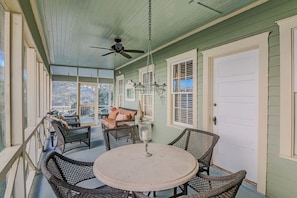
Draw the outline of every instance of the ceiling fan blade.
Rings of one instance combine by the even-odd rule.
[[[113,51],[112,49],[103,47],[94,46],[90,46],[91,48],[104,49],[108,50]]]
[[[121,51],[120,54],[129,59],[132,58],[131,56],[123,51]]]
[[[104,56],[114,53],[115,52],[110,52],[108,53],[101,55]]]
[[[133,53],[144,53],[144,51],[142,50],[136,50],[126,49],[123,51]]]

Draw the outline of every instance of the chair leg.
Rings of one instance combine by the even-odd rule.
[[[186,183],[182,186],[184,186],[184,189],[183,194],[186,195],[188,194],[187,187],[188,187],[188,183]]]
[[[177,187],[174,187],[174,193],[173,197],[175,198],[177,195]]]
[[[181,193],[178,194],[177,192],[177,188],[179,187],[174,187],[173,192],[173,196],[169,197],[171,198],[175,198],[178,197],[182,195],[187,195],[188,194],[187,191],[188,183],[187,183],[183,184],[183,186],[184,188]]]
[[[156,191],[153,191],[153,197],[156,197]],[[147,196],[149,197],[151,192],[150,193],[149,191]]]

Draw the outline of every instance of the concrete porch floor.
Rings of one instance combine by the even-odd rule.
[[[101,127],[92,127],[92,131],[91,138],[92,142],[91,145],[91,149],[88,149],[88,147],[82,147],[74,149],[63,154],[68,157],[76,160],[93,162],[97,157],[105,151],[104,141],[102,135]],[[49,184],[43,175],[40,169],[37,175],[35,176],[32,187],[29,194],[29,198],[51,198],[56,197]],[[256,186],[250,184],[246,182],[243,182],[236,197],[237,198],[264,198],[265,196],[261,194],[256,191]],[[165,198],[172,196],[174,190],[171,189],[163,191],[157,192],[156,197]],[[42,158],[44,158],[47,154],[55,149],[55,148],[51,146],[50,138],[48,138],[48,142],[46,150],[43,154]],[[225,173],[215,167],[211,167],[210,175],[222,175]],[[98,184],[102,182],[96,181],[94,182]],[[190,189],[188,193],[193,193]]]

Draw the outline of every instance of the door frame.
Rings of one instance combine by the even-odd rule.
[[[259,72],[258,70],[259,78],[259,91],[258,95],[259,97],[258,120],[258,164],[257,187],[257,191],[263,194],[266,194],[266,183],[267,147],[267,143],[268,105],[268,39],[270,32],[266,32],[261,34],[253,36],[237,41],[233,42],[217,47],[208,50],[202,51],[203,57],[203,125],[203,129],[209,131],[213,130],[212,118],[213,110],[212,106],[213,102],[213,62],[214,58],[254,49],[259,49]]]

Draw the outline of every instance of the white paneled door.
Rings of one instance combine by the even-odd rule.
[[[259,50],[256,49],[216,58],[214,60],[213,104],[213,130],[221,137],[214,153],[213,160],[214,164],[233,173],[241,169],[245,169],[247,172],[247,179],[257,183],[258,144],[258,103],[259,99],[258,88],[258,84]]]

